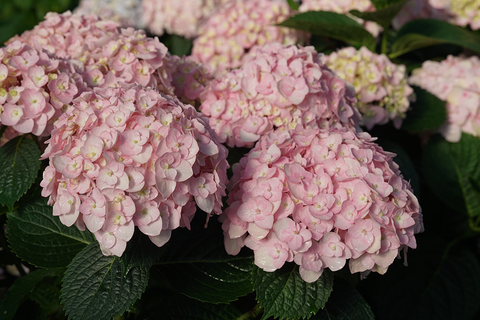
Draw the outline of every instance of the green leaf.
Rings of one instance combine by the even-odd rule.
[[[148,283],[148,268],[136,267],[131,268],[129,272],[125,274],[125,267],[120,258],[115,256],[104,256],[101,251],[97,242],[86,246],[72,261],[68,267],[63,280],[61,295],[61,299],[69,319],[81,320],[84,319],[109,320],[126,311],[143,293]]]
[[[2,165],[2,170],[0,170],[0,205],[6,205],[13,211],[13,204],[27,191],[34,181],[37,175],[41,163],[39,159],[41,155],[39,148],[33,140],[28,139],[26,135],[22,135],[11,140],[0,148],[0,162]]]
[[[417,86],[412,86],[415,92],[416,100],[410,104],[410,108],[402,124],[402,128],[409,131],[418,132],[436,129],[446,121],[447,116],[446,107],[446,103],[427,91]]]
[[[457,45],[480,54],[480,36],[463,28],[452,25],[445,21],[430,19],[420,19],[414,20],[404,25],[398,32],[392,45],[392,51],[389,56],[392,59],[419,48],[440,44],[450,44]]]
[[[240,311],[232,305],[226,304],[214,304],[202,302],[178,294],[172,293],[168,297],[164,295],[156,299],[156,304],[152,309],[150,316],[145,319],[152,320],[162,320],[166,319],[173,320],[234,320],[238,319],[241,315]]]
[[[305,31],[317,35],[331,38],[343,41],[358,47],[364,46],[373,51],[375,51],[376,40],[373,36],[354,20],[344,15],[332,12],[320,11],[309,11],[311,12],[300,13],[277,25]]]
[[[131,240],[128,241],[126,249],[122,256],[122,262],[126,267],[125,272],[128,272],[131,268],[136,267],[143,267],[149,269],[154,263],[158,261],[165,251],[165,247],[158,247],[145,235],[137,230]]]
[[[189,55],[191,51],[193,44],[193,40],[184,38],[184,37],[176,35],[170,34],[166,34],[161,40],[169,50],[169,51],[172,55],[176,55],[181,57],[184,55]]]
[[[271,272],[266,272],[257,267],[255,267],[252,273],[252,277],[258,301],[264,310],[262,320],[271,316],[282,319],[293,319],[308,318],[316,313],[324,307],[332,291],[333,283],[333,274],[328,270],[324,270],[322,275],[315,283],[307,283],[301,277],[296,266],[292,268],[293,262],[278,270]]]
[[[368,304],[355,288],[342,279],[335,278],[335,282],[334,289],[323,310],[309,320],[356,320],[360,319],[365,320],[374,320],[375,318],[373,312]]]
[[[465,201],[465,205],[468,213],[470,217],[480,217],[480,193],[477,185],[478,181],[473,180],[471,177],[459,176],[459,181],[462,191],[463,196]],[[478,224],[473,227],[480,227]]]
[[[33,0],[15,0],[13,1],[16,6],[23,11],[27,11],[31,8],[33,4]]]
[[[297,11],[299,10],[300,5],[296,2],[294,1],[296,0],[287,0],[289,6],[292,10]]]
[[[372,3],[377,10],[386,8],[391,6],[397,3],[403,1],[401,0],[371,0]]]
[[[51,206],[46,204],[46,199],[40,199],[32,203],[28,203],[19,207],[16,211],[7,214],[7,227],[8,233],[7,237],[13,251],[22,259],[34,265],[41,267],[66,267],[74,257],[78,253],[91,242],[93,242],[98,245],[93,235],[87,231],[83,232],[79,231],[75,226],[69,227],[64,226],[57,217],[53,215]]]
[[[175,290],[187,296],[204,302],[219,303],[226,303],[237,299],[253,291],[253,287],[251,283],[251,272],[253,265],[253,258],[250,251],[247,256],[242,253],[236,256],[228,255],[225,251],[224,247],[223,234],[220,223],[215,219],[210,219],[208,228],[204,227],[204,217],[198,214],[192,222],[191,230],[184,229],[176,230],[167,245],[166,251],[156,266],[157,270],[163,273]]]
[[[63,315],[63,307],[60,302],[60,286],[55,283],[52,283],[52,279],[47,279],[42,281],[37,285],[32,293],[29,298],[33,301],[37,303],[44,311],[47,315],[52,314],[60,311]]]
[[[381,9],[378,9],[374,12],[361,12],[357,10],[351,10],[349,13],[360,18],[364,20],[377,22],[379,24],[385,29],[389,27],[394,17],[398,14],[405,4],[407,0],[402,0],[391,4]]]
[[[436,238],[429,236],[425,241],[419,240],[417,249],[408,252],[409,267],[405,267],[400,263],[393,263],[386,274],[378,278],[378,285],[376,290],[372,290],[372,282],[368,283],[371,292],[376,294],[368,299],[376,305],[376,314],[378,319],[401,320],[423,320],[427,319],[444,320],[474,320],[476,312],[479,308],[480,294],[480,266],[477,257],[465,248],[466,243],[457,245],[448,250],[442,238]]]
[[[423,159],[423,172],[427,182],[432,191],[452,209],[461,213],[466,213],[472,218],[480,215],[480,197],[478,192],[475,187],[479,185],[480,179],[480,166],[479,162],[480,146],[480,139],[469,134],[463,133],[460,141],[456,143],[452,143],[448,142],[438,135],[431,137],[425,148]]]
[[[17,279],[9,289],[2,302],[0,306],[0,315],[3,320],[9,320],[13,318],[17,310],[23,302],[27,300],[34,290],[36,285],[40,282],[47,277],[53,277],[57,276],[61,274],[61,270],[57,269],[40,269],[32,272],[22,277]]]

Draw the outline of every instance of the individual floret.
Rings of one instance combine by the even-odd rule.
[[[299,8],[299,12],[316,11],[329,11],[347,15],[361,24],[363,24],[366,30],[370,32],[373,36],[377,37],[381,30],[382,30],[381,26],[374,22],[370,21],[365,21],[348,13],[352,10],[357,10],[363,12],[375,11],[375,8],[370,0],[348,0],[344,1],[326,0],[303,0]]]
[[[42,196],[49,197],[49,203],[53,205],[53,215],[58,216],[65,226],[76,224],[80,229],[86,228],[94,233],[104,254],[121,256],[136,227],[160,247],[170,239],[171,231],[179,227],[189,227],[197,206],[209,215],[222,213],[222,198],[225,194],[227,155],[226,148],[219,144],[216,136],[204,119],[191,105],[184,105],[175,99],[139,85],[130,84],[115,88],[97,88],[92,92],[87,92],[75,99],[69,109],[56,123],[43,158],[49,158],[49,166],[44,170],[42,183]]]
[[[307,282],[315,282],[326,268],[335,271],[342,269],[348,260],[351,273],[372,270],[383,275],[403,248],[416,248],[415,234],[423,230],[421,209],[410,185],[402,176],[397,166],[392,160],[393,154],[385,151],[375,143],[368,133],[356,133],[345,128],[303,128],[299,126],[292,132],[280,129],[261,138],[253,149],[233,167],[234,174],[229,185],[228,207],[220,217],[224,231],[226,252],[235,256],[244,245],[253,250],[257,266],[270,273],[282,267],[284,263],[293,261],[300,266],[300,275]]]
[[[142,0],[81,0],[78,6],[74,11],[74,13],[84,15],[93,14],[98,16],[105,20],[112,20],[118,23],[122,27],[128,27],[143,28],[145,25],[143,21]]]
[[[169,33],[179,35],[188,38],[193,38],[199,35],[199,31],[207,19],[214,13],[217,8],[231,0],[185,0],[181,1],[175,0],[143,0],[142,5],[145,23],[151,32],[156,35],[163,35],[164,31]]]
[[[341,78],[353,84],[358,101],[356,105],[362,115],[363,123],[369,130],[375,125],[379,125],[384,124],[391,120],[396,128],[400,128],[406,113],[410,105],[409,97],[413,93],[413,89],[408,85],[406,75],[406,69],[404,65],[395,65],[384,54],[378,55],[363,47],[358,50],[352,47],[348,47],[332,53],[324,59],[326,65],[334,71]]]
[[[480,61],[478,57],[474,56],[469,58],[448,56],[447,59],[440,62],[432,61],[425,61],[421,68],[413,70],[412,75],[409,79],[410,84],[419,86],[446,102],[447,116],[447,120],[439,129],[440,133],[450,142],[458,142],[461,138],[462,132],[468,133],[476,136],[480,136]]]
[[[31,133],[37,136],[49,136],[52,129],[52,124],[63,112],[68,104],[86,88],[79,75],[75,73],[73,65],[63,59],[59,59],[37,47],[38,50],[18,41],[14,41],[0,49],[0,124],[11,127],[10,132]]]
[[[68,11],[62,14],[51,12],[46,15],[45,19],[32,30],[24,32],[21,36],[17,36],[9,40],[9,43],[16,40],[34,47],[36,41],[43,48],[59,57],[77,61],[77,68],[89,87],[116,85],[117,82],[138,83],[144,86],[157,87],[162,93],[173,94],[173,88],[170,83],[171,77],[165,69],[165,59],[168,49],[156,38],[148,38],[144,31],[131,28],[118,28],[114,21],[103,20],[93,15],[82,16]]]
[[[240,67],[242,58],[253,46],[276,42],[288,45],[303,41],[304,34],[293,29],[273,26],[277,23],[283,22],[291,15],[291,11],[286,1],[280,0],[247,0],[243,1],[230,1],[215,12],[201,29],[200,35],[193,43],[192,56],[200,62],[211,67],[213,73],[220,74],[230,68]]]
[[[231,147],[253,146],[253,143],[276,127],[285,127],[293,130],[297,124],[307,125],[318,121],[324,127],[344,126],[355,129],[361,117],[354,106],[355,101],[353,89],[337,76],[321,62],[321,56],[311,47],[299,48],[295,46],[285,46],[277,43],[258,47],[246,56],[241,68],[233,70],[210,82],[201,98],[200,111],[210,118],[210,124],[219,136],[220,141]]]

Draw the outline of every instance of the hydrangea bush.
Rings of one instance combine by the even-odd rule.
[[[49,0],[6,2],[0,13],[0,31],[7,41],[0,45],[0,217],[4,232],[0,233],[0,319],[104,320],[185,319],[264,320],[280,319],[475,320],[480,317],[480,203],[478,192],[480,184],[478,100],[480,40],[475,30],[475,2],[419,0],[317,1],[254,0],[240,1],[143,2],[145,10],[132,23],[150,22],[148,31],[122,25],[123,21],[81,13],[82,7],[65,9],[66,3]],[[113,5],[141,4],[134,2],[107,1],[104,8],[89,6],[109,15]],[[149,35],[159,26],[159,38]],[[49,4],[52,10],[37,10]]]

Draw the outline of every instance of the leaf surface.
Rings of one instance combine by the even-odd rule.
[[[324,307],[332,291],[333,283],[333,275],[327,268],[315,283],[307,283],[301,278],[297,267],[287,266],[273,272],[266,272],[256,266],[252,272],[252,276],[258,301],[264,310],[262,320],[266,319],[271,316],[281,319],[293,319],[308,318],[315,314]]]
[[[28,139],[26,135],[22,135],[14,138],[0,148],[0,162],[2,165],[2,170],[0,170],[0,205],[6,205],[12,212],[14,203],[28,190],[35,180],[41,163],[39,159],[41,155],[40,150],[33,140]]]

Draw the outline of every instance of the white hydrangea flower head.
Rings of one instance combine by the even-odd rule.
[[[182,1],[172,0],[143,0],[142,4],[145,24],[153,34],[162,35],[165,31],[171,34],[179,35],[188,38],[192,38],[197,36],[200,28],[219,6],[226,3],[231,0],[186,0]]]
[[[357,101],[356,106],[362,115],[364,125],[370,130],[374,125],[378,124],[382,125],[392,120],[396,128],[400,128],[406,112],[410,105],[409,97],[413,93],[413,89],[408,85],[406,75],[406,69],[404,65],[395,65],[384,54],[378,55],[363,47],[358,50],[352,47],[347,47],[332,53],[328,56],[324,57],[326,65],[338,74],[336,75],[354,85]]]
[[[121,27],[129,27],[144,28],[145,26],[142,16],[142,0],[81,0],[78,7],[75,9],[74,13],[85,15],[92,14],[100,16],[103,20],[112,20],[117,22]]]

